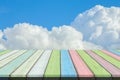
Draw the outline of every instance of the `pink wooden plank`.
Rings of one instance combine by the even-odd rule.
[[[87,53],[93,58],[100,64],[108,71],[112,74],[113,77],[120,77],[120,69],[119,69],[110,63],[105,60],[101,57],[89,50],[86,50]]]
[[[77,71],[79,77],[93,77],[94,75],[89,69],[82,59],[80,57],[76,51],[74,50],[69,50],[70,55],[72,59],[74,65]]]
[[[102,52],[118,60],[120,60],[120,56],[117,55],[110,52],[106,50],[101,50]]]

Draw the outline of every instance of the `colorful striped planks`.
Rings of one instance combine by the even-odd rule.
[[[24,54],[20,56],[6,65],[0,69],[0,76],[7,77],[9,77],[9,74],[13,72],[15,69],[16,71],[17,66],[18,67],[26,60],[36,51],[34,50],[30,50],[28,51]]]
[[[53,50],[52,54],[51,55],[50,59],[45,72],[44,77],[60,77],[60,50]]]
[[[39,59],[36,63],[31,70],[30,72],[29,70],[29,74],[28,72],[27,77],[43,77],[44,75],[44,73],[48,63],[52,50],[46,50]]]
[[[120,50],[116,50],[119,52],[120,52]]]
[[[109,56],[113,57],[115,59],[120,60],[120,56],[117,55],[110,52],[106,50],[101,50],[101,51]]]
[[[102,66],[109,72],[111,73],[113,77],[119,77],[120,75],[120,69],[119,69],[105,60],[101,58],[101,57],[89,50],[85,51],[93,58]]]
[[[120,52],[118,52],[115,50],[108,50],[111,52],[115,54],[120,56]]]
[[[120,69],[120,61],[119,61],[112,57],[107,55],[107,54],[104,53],[99,50],[93,50],[93,52],[94,52],[109,62],[112,63],[112,64]]]
[[[13,77],[26,77],[28,75],[26,75],[32,67],[37,60],[41,55],[43,51],[41,50],[36,51],[28,60],[27,58],[27,61],[23,63],[20,67],[15,70],[17,71],[15,71],[10,75]]]
[[[0,60],[1,60],[8,57],[9,56],[16,53],[17,51],[18,53],[18,50],[14,50],[6,54],[0,56]]]
[[[81,50],[77,50],[77,51],[81,57],[89,67],[92,71],[94,73],[95,77],[111,77],[110,73],[103,68],[100,64],[88,55],[85,51]]]
[[[74,50],[71,50],[69,51],[74,64],[77,72],[80,78],[81,77],[93,77],[94,75],[90,70],[86,64],[84,62],[79,55],[80,54],[76,54],[78,53]]]
[[[4,50],[0,52],[0,56],[7,53],[11,51],[12,50]]]
[[[21,55],[22,54],[24,54],[25,50],[20,50],[20,51],[12,55],[11,55],[8,57],[0,61],[0,68],[7,64],[7,63],[11,63],[9,62],[15,59]]]
[[[64,77],[77,77],[77,73],[76,72],[73,64],[69,54],[67,50],[61,50],[61,76]]]
[[[29,77],[88,77],[92,78],[101,77],[120,77],[120,56],[113,53],[109,51],[105,50],[4,50],[3,49],[2,54],[0,57],[0,77],[24,77],[25,80],[26,80],[26,78],[30,80]]]

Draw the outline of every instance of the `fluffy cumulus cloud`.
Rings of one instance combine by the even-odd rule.
[[[8,28],[3,31],[5,39],[4,40],[4,44],[7,49],[91,49],[91,44],[93,47],[92,49],[101,49],[101,47],[99,46],[95,46],[97,45],[84,41],[83,42],[83,37],[82,33],[74,29],[73,27],[64,25],[59,27],[53,27],[51,31],[49,31],[45,28],[41,27],[43,26],[32,25],[27,23],[24,23],[20,24],[13,25],[15,26],[12,28]]]
[[[5,49],[3,39],[2,40],[3,36],[3,33],[0,29],[0,49]]]
[[[71,24],[70,26],[65,25],[57,27],[55,25],[50,31],[43,27],[42,26],[34,25],[27,23],[22,23],[14,25],[12,28],[7,28],[2,31],[0,29],[0,49],[103,49],[101,48],[108,49],[120,49],[120,8],[118,7],[104,7],[100,5],[96,5],[96,6],[84,12],[79,14]]]
[[[100,6],[102,5],[96,5],[96,6],[84,12],[79,14],[71,24],[71,26],[72,26],[78,30],[78,31],[82,32],[84,36],[84,40],[97,44],[103,46],[103,48],[110,49],[120,49],[120,8],[118,7],[109,7],[111,8]]]

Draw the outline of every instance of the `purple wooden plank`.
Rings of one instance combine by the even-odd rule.
[[[120,77],[120,69],[119,69],[105,60],[101,57],[89,50],[86,50],[87,53],[93,58],[100,64],[108,71],[112,74],[113,77]]]
[[[101,50],[102,52],[118,60],[120,60],[120,56],[117,55],[110,52],[106,50]]]

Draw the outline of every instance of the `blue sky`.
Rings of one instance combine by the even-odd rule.
[[[106,7],[115,6],[120,6],[120,1],[118,0],[0,0],[0,29],[3,29],[7,27],[12,27],[14,24],[26,22],[37,25],[41,25],[48,28],[49,29],[51,29],[51,27],[56,26],[65,25],[69,25],[75,18],[78,14],[83,12],[89,9],[94,6],[99,4]]]
[[[103,49],[101,48],[108,49],[120,49],[120,26],[119,28],[120,22],[120,0],[0,0],[0,49],[79,49]],[[44,29],[45,26],[48,30]],[[81,13],[79,17],[78,15]],[[17,23],[22,23],[20,24]],[[42,27],[39,26],[44,26]],[[57,26],[55,27],[52,26]],[[7,29],[5,28],[8,27]],[[41,46],[38,45],[43,45]]]

